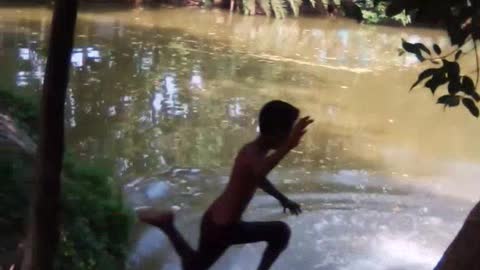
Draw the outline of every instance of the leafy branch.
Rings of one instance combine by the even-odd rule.
[[[463,53],[461,49],[457,49],[444,56],[441,56],[442,52],[441,48],[437,44],[433,44],[433,50],[437,56],[437,59],[441,59],[442,66],[433,68],[429,68],[420,73],[417,80],[410,89],[411,90],[416,87],[421,83],[425,81],[424,86],[429,89],[434,96],[440,86],[447,85],[448,94],[442,95],[437,101],[438,104],[442,104],[445,108],[456,107],[462,104],[474,117],[479,117],[480,113],[477,104],[480,100],[480,96],[476,90],[478,84],[479,70],[478,56],[477,59],[477,81],[476,85],[469,76],[461,74],[461,69],[458,61]],[[404,50],[409,53],[413,54],[417,57],[419,61],[432,60],[432,51],[422,43],[417,43],[413,44],[403,40],[402,45]],[[449,61],[448,57],[455,53],[453,61]],[[422,54],[429,55],[426,57]]]
[[[427,69],[420,73],[416,82],[412,85],[411,90],[421,83],[425,81],[424,86],[429,89],[434,95],[440,87],[445,85],[448,93],[438,98],[437,103],[444,105],[445,108],[456,107],[462,104],[474,117],[479,117],[479,113],[478,102],[480,102],[480,96],[476,90],[478,86],[480,78],[480,65],[478,55],[477,41],[480,40],[480,13],[478,0],[472,1],[457,0],[445,1],[432,0],[416,1],[392,0],[384,0],[389,3],[386,12],[388,16],[394,16],[402,12],[406,12],[410,14],[415,13],[414,19],[419,22],[429,22],[435,24],[442,23],[449,36],[451,44],[457,48],[443,56],[440,46],[434,44],[432,50],[420,42],[412,44],[402,39],[402,46],[405,51],[415,55],[420,62],[429,61],[436,66]],[[475,83],[468,74],[462,74],[458,60],[471,51],[474,51],[476,58],[476,78]],[[473,49],[466,52],[462,51],[462,47],[468,42],[473,42]],[[454,55],[453,60],[450,58]]]

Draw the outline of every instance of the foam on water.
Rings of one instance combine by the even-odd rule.
[[[269,207],[265,205],[265,199],[255,200],[247,216],[248,220],[283,219],[292,227],[293,234],[289,247],[277,262],[274,269],[282,270],[301,269],[337,270],[427,270],[432,269],[461,223],[450,220],[460,220],[464,213],[455,209],[457,205],[438,207],[438,199],[429,196],[411,195],[400,198],[405,203],[400,207],[396,206],[399,196],[384,194],[373,195],[369,194],[354,194],[357,199],[343,202],[347,207],[340,209],[331,206],[329,202],[352,196],[352,194],[311,194],[302,202],[319,205],[317,210],[309,211],[298,217],[284,217],[273,204]],[[212,269],[216,270],[255,269],[265,245],[260,243],[231,248]],[[151,250],[157,248],[157,252],[165,255],[163,262],[158,264],[166,270],[180,269],[178,258],[168,244],[163,243],[160,248],[155,246],[152,241],[168,241],[164,238],[150,234],[137,244],[143,248],[136,250],[137,258],[157,256]],[[187,225],[187,237],[195,243],[198,236],[198,223]]]
[[[406,269],[432,269],[440,255],[439,250],[434,250],[430,247],[423,246],[414,239],[400,235],[379,235],[372,239],[371,238],[370,251],[364,258],[361,258],[353,261],[345,267],[338,268],[344,270],[384,270],[393,269],[397,270]]]

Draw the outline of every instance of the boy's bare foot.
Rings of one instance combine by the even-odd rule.
[[[174,216],[173,212],[169,211],[159,211],[152,208],[145,208],[135,211],[137,212],[137,216],[139,220],[143,222],[159,228],[163,230],[169,228],[174,225],[173,224],[174,220]]]

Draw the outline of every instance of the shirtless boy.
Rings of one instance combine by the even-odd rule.
[[[160,212],[149,208],[138,211],[139,220],[159,228],[167,235],[179,256],[184,270],[205,270],[211,267],[231,245],[266,241],[267,245],[260,263],[258,270],[264,270],[269,269],[288,244],[290,236],[290,227],[285,223],[280,221],[262,222],[245,222],[240,219],[258,187],[278,200],[284,209],[288,209],[293,214],[297,215],[301,212],[300,205],[290,200],[275,188],[267,178],[270,171],[294,148],[298,145],[302,137],[306,132],[306,127],[314,121],[307,117],[302,118],[297,122],[300,110],[285,102],[276,100],[268,102],[261,110],[259,118],[260,135],[253,141],[245,145],[239,152],[235,160],[230,180],[222,194],[214,201],[205,213],[202,219],[199,246],[196,251],[188,244],[174,226],[174,214],[170,212]]]

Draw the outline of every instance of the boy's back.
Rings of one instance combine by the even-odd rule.
[[[207,211],[211,214],[214,221],[219,224],[232,224],[239,221],[242,215],[255,193],[258,186],[262,179],[258,179],[253,170],[253,165],[264,157],[266,154],[258,149],[252,142],[244,146],[238,153],[233,165],[229,181],[223,192],[212,204]]]

